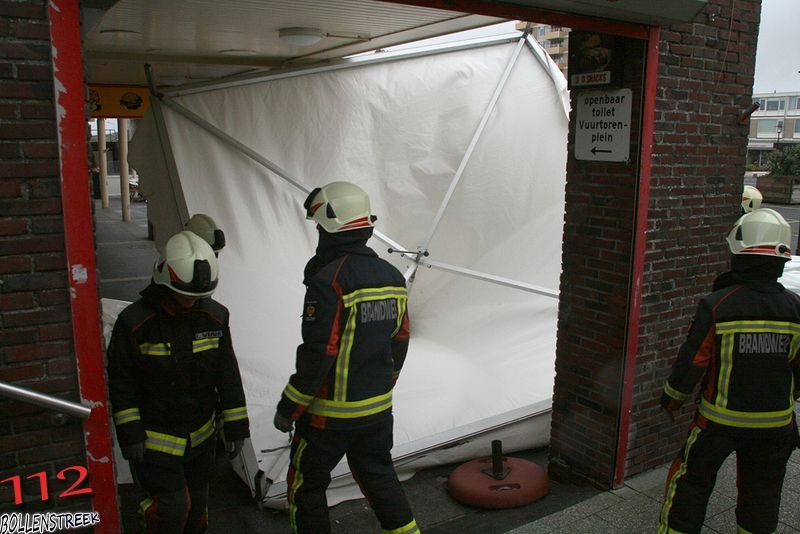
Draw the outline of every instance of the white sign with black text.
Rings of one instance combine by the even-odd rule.
[[[575,158],[579,160],[623,162],[629,160],[630,144],[630,127],[632,91],[628,89],[618,89],[620,90],[583,92],[579,94],[576,113]]]

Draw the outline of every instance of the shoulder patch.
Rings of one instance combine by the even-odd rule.
[[[304,305],[303,318],[304,323],[310,322],[314,322],[316,319],[317,301],[306,301]]]

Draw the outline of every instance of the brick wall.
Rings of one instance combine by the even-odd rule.
[[[642,105],[641,101],[645,44],[638,39],[616,38],[619,48],[614,52],[624,54],[624,75],[621,85],[632,90],[630,161],[601,163],[576,160],[574,142],[577,100],[588,91],[597,91],[596,87],[571,87],[572,109],[567,170],[566,203],[555,383],[551,429],[550,474],[554,479],[569,480],[607,481],[613,477],[625,347],[629,285],[639,162],[639,144]]]
[[[685,437],[691,406],[673,423],[668,422],[658,403],[662,387],[700,296],[710,289],[714,277],[727,268],[729,255],[723,237],[738,215],[745,161],[748,127],[738,123],[739,114],[750,106],[761,0],[735,1],[733,13],[728,0],[711,0],[694,22],[661,29],[658,85],[644,277],[628,448],[624,466],[627,477],[671,461]],[[570,160],[568,167],[562,285],[562,297],[560,305],[550,469],[554,478],[573,478],[607,488],[613,483],[624,360],[624,345],[631,266],[634,176],[615,165],[587,164]]]
[[[748,125],[740,125],[737,118],[751,105],[757,37],[761,6],[761,0],[739,0],[734,3],[724,0],[712,0],[692,24],[676,25],[662,30],[651,190],[650,215],[633,407],[625,472],[629,476],[672,460],[685,437],[691,406],[683,408],[683,417],[674,424],[669,424],[658,403],[660,393],[678,349],[685,336],[699,298],[710,290],[714,277],[729,268],[729,251],[723,237],[738,217],[745,168]]]
[[[0,381],[77,401],[78,397],[65,252],[58,161],[58,151],[47,2],[43,0],[0,0],[0,162]],[[20,474],[22,478],[45,471],[50,493],[49,503],[41,502],[38,478],[26,481],[23,486],[24,506],[14,506],[11,482],[0,485],[0,511],[51,509],[56,503],[88,509],[86,497],[74,497],[61,503],[58,494],[70,484],[56,479],[56,474],[65,467],[86,465],[81,422],[70,417],[63,423],[54,414],[32,405],[0,398],[0,480]],[[75,481],[75,473],[69,472],[69,483]]]

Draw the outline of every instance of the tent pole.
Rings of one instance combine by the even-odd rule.
[[[553,298],[558,299],[559,295],[558,291],[551,290],[540,286],[480,272],[444,263],[432,261],[426,261],[423,265],[436,269],[454,274],[462,275],[471,278],[501,285],[515,289],[526,291]]]
[[[483,132],[491,114],[495,107],[500,95],[521,52],[523,46],[526,41],[526,37],[519,39],[512,55],[507,64],[499,82],[495,89],[494,93],[470,142],[460,164],[442,201],[435,216],[431,229],[419,248],[422,251],[427,251],[428,246],[436,230],[456,188],[470,159],[475,147]],[[406,271],[406,280],[412,280],[419,265],[419,260]],[[419,254],[417,260],[422,259]]]
[[[185,225],[189,220],[188,208],[180,180],[163,114],[161,96],[157,90],[152,77],[151,67],[148,63],[145,67],[146,76],[152,97],[150,103],[153,114],[160,145],[166,166],[169,180],[172,190],[175,203],[181,222],[181,226]]]
[[[174,111],[224,142],[233,147],[283,179],[299,190],[307,194],[311,191],[289,175],[289,173],[276,164],[198,115],[170,99],[164,99],[162,102],[165,106]]]

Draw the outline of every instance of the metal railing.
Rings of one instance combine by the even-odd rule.
[[[0,380],[0,396],[3,396],[43,407],[49,410],[58,412],[70,415],[84,419],[88,418],[91,412],[91,408],[85,405],[69,401],[56,397],[35,391],[5,383]]]

